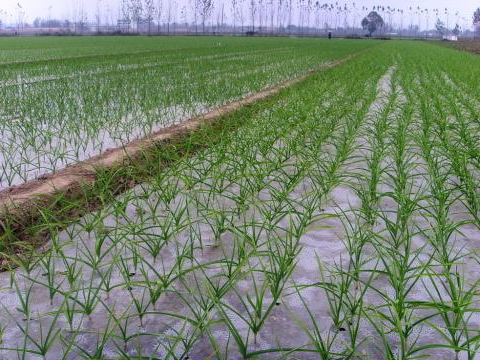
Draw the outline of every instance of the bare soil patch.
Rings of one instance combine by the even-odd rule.
[[[467,51],[473,53],[477,55],[480,55],[480,39],[476,39],[474,40],[464,40],[456,42],[442,42],[442,45],[460,50]]]

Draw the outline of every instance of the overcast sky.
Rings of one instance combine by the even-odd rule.
[[[118,4],[121,0],[0,0],[0,10],[8,13],[10,15],[0,14],[0,18],[4,21],[15,21],[18,17],[19,4],[25,12],[26,21],[31,22],[35,17],[50,18],[72,18],[76,8],[78,8],[81,3],[89,14],[89,19],[93,20],[97,5],[97,1],[100,1],[103,18],[107,13],[106,9],[109,8],[110,18],[116,19],[118,14]],[[357,8],[364,6],[371,7],[378,4],[399,8],[407,9],[411,6],[431,9],[436,8],[443,9],[448,8],[451,15],[450,21],[454,22],[455,18],[454,14],[458,11],[460,17],[465,19],[460,21],[465,25],[467,18],[470,25],[472,16],[475,9],[480,6],[480,0],[377,0],[336,0],[340,4],[350,4],[354,1]],[[216,3],[223,1],[227,7],[231,0],[215,0]],[[189,0],[175,0],[179,4],[187,4]],[[325,2],[329,3],[332,1],[320,0],[321,4]],[[164,4],[174,0],[163,0]],[[434,23],[433,14],[432,17],[430,24]]]

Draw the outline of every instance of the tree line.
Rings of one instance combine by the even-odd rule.
[[[311,34],[323,31],[331,31],[347,33],[354,33],[360,30],[371,35],[376,32],[393,33],[400,35],[413,35],[434,30],[439,35],[468,31],[472,24],[479,29],[480,8],[476,11],[472,19],[463,17],[456,11],[446,8],[424,8],[420,6],[403,8],[380,5],[371,7],[359,6],[354,2],[347,3],[335,2],[328,3],[314,0],[118,0],[115,9],[104,0],[97,0],[95,9],[85,9],[82,3],[78,3],[71,12],[70,19],[62,20],[37,18],[31,25],[35,27],[49,28],[74,27],[76,32],[82,32],[87,26],[100,32],[102,28],[115,28],[119,31],[128,33],[137,32],[147,33],[176,32],[180,29],[184,32],[205,33],[223,32],[256,34],[277,33]],[[17,15],[19,24],[29,26],[22,22],[23,7],[18,3]],[[2,10],[0,10],[0,25],[2,18]]]

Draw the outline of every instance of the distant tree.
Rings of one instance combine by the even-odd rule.
[[[141,0],[130,0],[129,9],[130,7],[130,12],[132,20],[136,23],[136,28],[137,32],[139,32],[140,24],[143,14],[143,5]]]
[[[80,29],[80,33],[83,34],[84,30],[85,27],[88,21],[88,15],[84,8],[83,3],[80,8],[79,13],[78,24]]]
[[[168,7],[166,15],[167,29],[167,34],[170,34],[170,25],[172,17],[172,5],[171,1],[168,1]]]
[[[439,19],[437,19],[437,21],[435,25],[435,27],[439,36],[441,36],[445,35],[446,32],[445,23]]]
[[[292,15],[293,9],[292,0],[288,0],[288,30],[289,34],[291,33],[292,23]]]
[[[452,33],[456,36],[458,36],[460,33],[460,28],[459,24],[456,24],[454,30],[453,28]]]
[[[198,20],[200,16],[201,2],[201,0],[193,0],[192,9],[193,13],[193,17],[195,29],[195,34],[198,34]]]
[[[100,33],[101,20],[101,16],[100,3],[101,0],[97,0],[96,7],[95,20],[96,18],[96,25],[97,33]]]
[[[157,32],[160,33],[161,28],[161,24],[163,12],[163,4],[162,0],[157,0],[156,13],[155,11],[157,22]]]
[[[176,31],[177,20],[178,10],[178,3],[177,1],[173,1],[172,6],[173,4],[172,18],[173,32],[175,35]]]
[[[144,1],[145,17],[146,21],[147,19],[148,27],[148,33],[150,36],[151,32],[151,25],[154,18],[156,8],[155,10],[155,7],[154,0],[146,0]]]
[[[121,9],[122,18],[122,22],[123,26],[127,25],[127,32],[130,32],[130,19],[131,21],[130,7],[128,3],[128,0],[122,0]]]
[[[473,15],[473,24],[476,25],[480,24],[480,7],[478,8],[477,8]]]
[[[188,21],[187,19],[188,15],[188,11],[186,6],[185,5],[181,8],[180,13],[180,19],[181,19],[183,24],[185,25],[187,33],[188,33]]]
[[[381,16],[375,11],[371,11],[362,21],[361,24],[363,29],[368,31],[369,32],[369,36],[371,37],[373,33],[384,26],[384,22]]]
[[[64,23],[60,20],[56,19],[49,19],[45,20],[41,20],[40,23],[40,27],[47,28],[61,28],[63,24]]]
[[[233,21],[233,33],[237,32],[236,31],[236,22],[238,14],[237,12],[238,8],[238,0],[231,0],[232,19]]]
[[[241,27],[241,31],[243,34],[244,28],[245,18],[244,11],[243,0],[239,0],[239,4],[237,14],[238,14],[238,18],[240,22]]]
[[[3,26],[3,22],[2,17],[7,14],[4,10],[0,9],[0,30],[1,30]]]
[[[281,28],[283,28],[283,18],[284,12],[283,14],[284,8],[284,0],[276,0],[276,18],[277,16],[276,23],[277,31]]]
[[[221,28],[224,24],[224,19],[225,13],[224,4],[222,1],[221,5],[218,10],[217,15],[217,33],[220,33]]]
[[[201,6],[200,13],[202,21],[202,31],[205,35],[205,29],[206,23],[210,17],[212,13],[213,9],[213,0],[201,0]]]
[[[255,31],[255,20],[257,12],[257,5],[255,0],[250,0],[250,11],[252,27],[252,32],[254,35]]]
[[[480,7],[474,12],[473,17],[473,25],[475,30],[475,34],[479,36],[480,36]]]
[[[268,3],[270,11],[270,30],[273,34],[274,21],[275,13],[274,2],[273,0],[269,0],[269,3]]]
[[[263,22],[263,0],[257,0],[258,12],[259,16],[258,17],[258,21],[259,25],[258,27],[260,32],[262,30]]]

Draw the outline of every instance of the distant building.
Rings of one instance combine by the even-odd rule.
[[[444,35],[443,38],[443,40],[448,41],[458,41],[458,36],[454,35]]]

